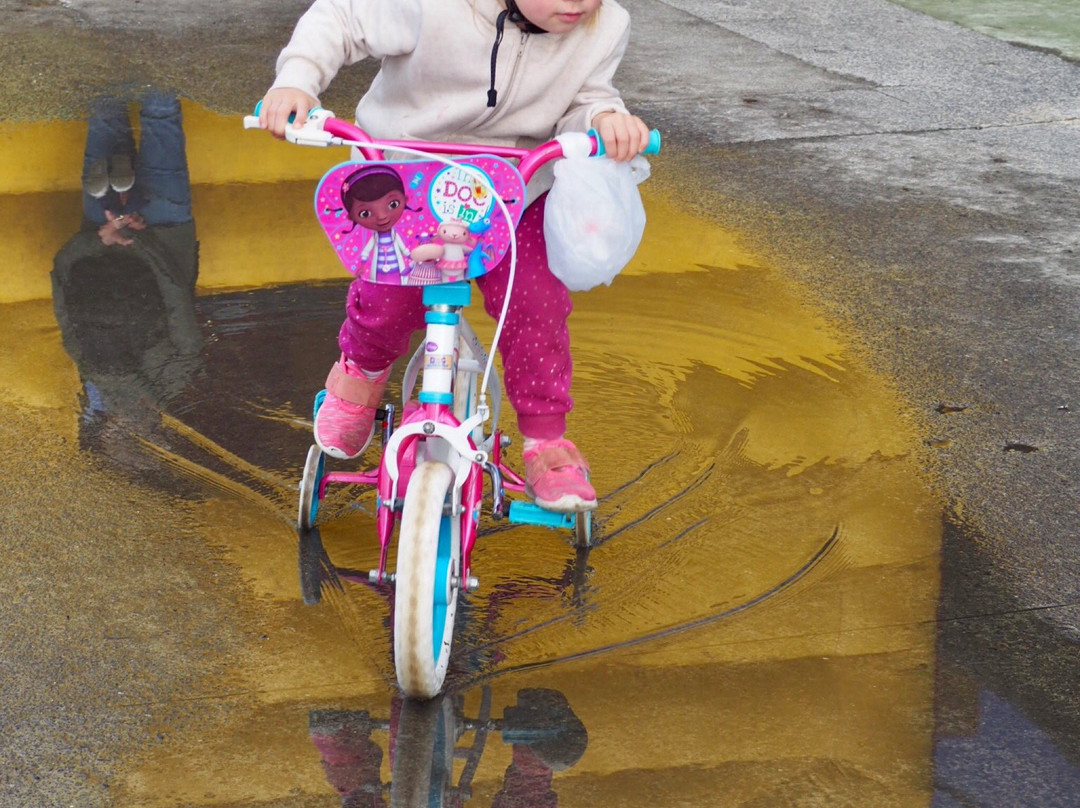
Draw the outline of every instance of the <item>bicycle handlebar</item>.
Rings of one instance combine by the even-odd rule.
[[[334,117],[332,112],[321,108],[315,108],[309,112],[303,127],[286,127],[285,140],[298,145],[326,147],[331,146],[356,146],[368,160],[380,160],[384,149],[416,150],[461,156],[491,155],[519,160],[518,168],[527,183],[537,169],[545,163],[565,156],[567,150],[589,156],[603,156],[605,151],[602,141],[594,130],[584,133],[567,133],[531,149],[477,144],[406,140],[376,141],[366,132],[356,125]],[[658,154],[661,147],[661,134],[653,128],[644,154]],[[253,115],[244,117],[244,129],[260,129],[259,116],[262,101],[256,105]],[[290,115],[290,124],[296,115]]]

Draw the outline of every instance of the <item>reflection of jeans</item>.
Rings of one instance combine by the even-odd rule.
[[[152,92],[140,100],[140,141],[137,155],[126,102],[115,98],[104,98],[96,102],[90,117],[83,166],[83,180],[88,176],[90,167],[97,160],[108,160],[115,155],[133,156],[135,185],[128,194],[127,204],[122,204],[119,195],[111,189],[99,200],[83,191],[84,218],[98,225],[106,223],[105,209],[117,214],[140,213],[148,225],[170,225],[192,221],[190,180],[186,158],[180,103],[176,97]]]

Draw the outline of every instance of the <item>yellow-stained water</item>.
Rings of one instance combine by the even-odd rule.
[[[571,325],[576,350],[571,435],[589,456],[602,503],[596,517],[600,545],[579,559],[562,535],[535,528],[500,529],[482,537],[473,561],[482,585],[462,614],[450,677],[468,712],[478,709],[480,683],[490,686],[497,717],[529,687],[561,692],[589,732],[585,754],[552,780],[561,805],[927,805],[930,797],[933,678],[940,516],[911,454],[919,439],[889,385],[850,356],[847,339],[802,300],[781,274],[740,248],[738,237],[646,188],[649,231],[634,264],[610,286],[577,296]],[[176,697],[230,705],[167,732],[170,742],[130,752],[116,782],[118,805],[233,805],[324,795],[326,805],[338,803],[307,724],[311,710],[361,711],[389,720],[393,695],[387,601],[349,581],[314,608],[301,604],[296,572],[295,475],[250,461],[225,438],[202,435],[181,412],[164,414],[141,446],[152,461],[200,487],[201,497],[184,505],[200,537],[244,581],[235,619],[245,647],[228,676],[209,678]],[[326,152],[297,150],[238,130],[239,122],[184,106],[201,260],[199,294],[338,276],[310,210],[311,181],[327,164]],[[19,268],[0,285],[0,396],[29,417],[49,418],[75,452],[80,374],[62,347],[48,298],[51,258],[78,221],[77,160],[55,164],[75,177],[28,184],[18,178],[21,163],[6,148],[0,208],[20,222],[8,244]],[[352,511],[338,494],[325,505],[321,539],[336,566],[367,570],[378,563],[369,508]],[[470,804],[488,806],[503,785],[512,750],[493,735],[474,774]],[[310,390],[286,402],[262,402],[249,430],[271,417],[304,425]],[[77,155],[84,132],[66,124],[39,132]],[[370,736],[384,750],[380,778],[390,781],[389,733],[379,728]],[[469,318],[485,338],[492,328],[475,304]],[[79,484],[107,487],[113,478],[90,470]],[[0,142],[21,144],[23,137],[5,124]]]

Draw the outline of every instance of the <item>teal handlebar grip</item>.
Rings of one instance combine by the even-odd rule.
[[[656,129],[651,129],[648,144],[642,153],[648,155],[652,155],[660,153],[662,140],[660,131]],[[605,153],[605,148],[603,143],[595,129],[590,129],[588,133],[596,139],[597,147],[597,153],[593,156],[603,156]]]

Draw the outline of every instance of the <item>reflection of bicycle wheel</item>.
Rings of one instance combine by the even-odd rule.
[[[426,701],[415,701],[408,698],[402,702],[395,733],[392,771],[391,808],[441,808],[445,803],[444,797],[452,786],[454,751],[456,740],[455,716],[451,697]]]
[[[430,698],[441,690],[448,664],[458,592],[455,579],[459,573],[459,532],[456,519],[444,514],[444,507],[453,479],[451,468],[442,462],[427,461],[418,465],[412,474],[404,500],[398,542],[394,626],[394,650],[398,683],[408,696]]]
[[[576,546],[580,548],[587,548],[591,546],[592,538],[592,511],[584,511],[576,514],[574,522],[574,534]]]
[[[300,586],[303,602],[308,605],[320,604],[323,585],[327,584],[341,592],[342,586],[335,569],[322,544],[318,528],[298,530],[298,562]]]
[[[319,490],[325,467],[325,457],[318,445],[312,445],[308,452],[300,485],[298,525],[301,530],[309,530],[315,524],[319,503]]]

